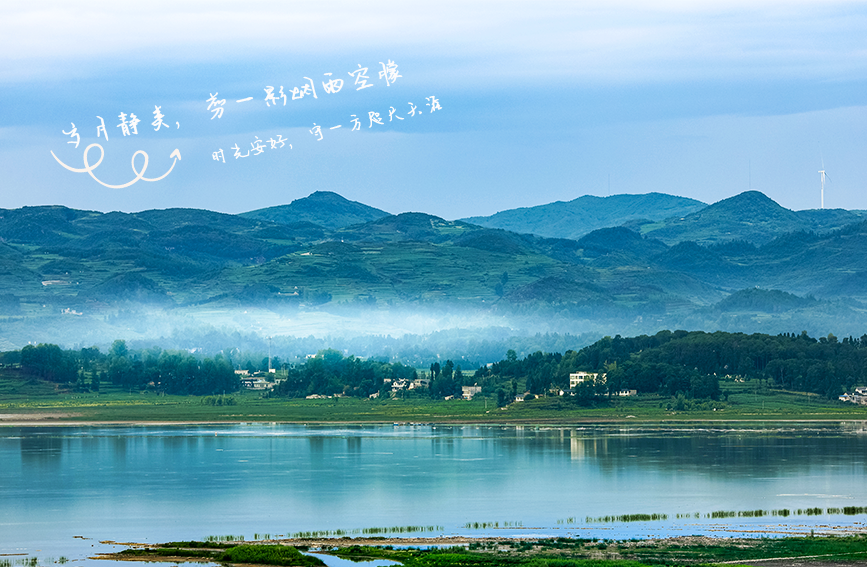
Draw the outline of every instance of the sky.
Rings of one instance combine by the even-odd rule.
[[[421,211],[453,219],[593,195],[663,192],[712,203],[750,189],[761,191],[784,206],[796,210],[820,208],[820,169],[826,169],[825,208],[867,209],[867,1],[574,1],[446,0],[435,2],[321,0],[240,2],[187,0],[126,2],[74,1],[0,3],[0,208],[55,204],[100,211],[190,207],[235,213],[288,203],[322,189],[390,212]],[[140,122],[125,134],[133,113]]]

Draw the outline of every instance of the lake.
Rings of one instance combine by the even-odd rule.
[[[433,526],[434,530],[405,535],[564,536],[614,538],[701,534],[722,536],[822,532],[829,524],[839,531],[863,529],[867,514],[826,513],[829,508],[866,507],[867,426],[861,422],[821,424],[577,426],[573,427],[406,425],[315,426],[275,424],[239,424],[220,426],[0,427],[0,554],[14,566],[33,556],[44,567],[64,557],[78,565],[109,566],[85,559],[90,554],[114,550],[100,540],[158,542],[229,535],[286,537],[300,531],[343,530],[352,536],[367,528]],[[667,519],[651,521],[598,521],[603,517],[629,514],[665,514]],[[706,517],[715,512],[743,512],[764,509],[764,517]],[[770,515],[773,510],[789,510],[790,516]]]

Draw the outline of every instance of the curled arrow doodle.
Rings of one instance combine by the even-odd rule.
[[[119,189],[128,187],[140,180],[151,182],[158,181],[164,178],[173,170],[175,163],[181,159],[181,155],[179,149],[174,150],[169,157],[175,159],[167,172],[160,177],[152,178],[143,177],[148,166],[149,158],[147,153],[143,150],[139,150],[134,153],[131,160],[131,166],[135,175],[134,179],[124,184],[118,185],[110,185],[98,179],[93,172],[101,163],[104,157],[104,149],[99,143],[93,143],[85,148],[83,156],[84,168],[80,169],[71,167],[62,162],[52,151],[50,153],[58,163],[68,170],[78,173],[87,173],[96,181],[107,188]],[[98,148],[100,152],[100,156],[95,164],[90,165],[88,158],[89,151],[94,147]],[[140,153],[144,158],[144,163],[141,171],[137,170],[135,164],[135,159]]]

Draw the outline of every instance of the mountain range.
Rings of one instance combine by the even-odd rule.
[[[441,306],[569,320],[680,321],[686,326],[768,325],[768,317],[793,324],[850,321],[852,326],[863,325],[867,295],[867,222],[857,210],[791,211],[753,190],[707,206],[696,201],[660,194],[583,197],[569,202],[503,212],[486,219],[448,220],[422,213],[390,214],[326,191],[284,205],[234,215],[196,209],[151,210],[134,213],[82,211],[55,205],[0,210],[0,338],[5,327],[31,324],[56,316],[103,317],[141,303],[164,310],[262,307],[280,314],[312,309],[382,309]],[[517,230],[482,226],[483,222],[507,224]],[[587,205],[586,222],[581,224],[580,204]],[[577,236],[590,225],[598,227]]]
[[[567,202],[560,201],[543,205],[502,211],[488,217],[469,217],[461,220],[488,228],[497,228],[522,233],[530,233],[547,237],[576,239],[598,229],[621,225],[631,221],[643,224],[675,217],[681,217],[705,208],[706,204],[693,199],[657,193],[640,195],[615,195],[607,197],[583,196]]]

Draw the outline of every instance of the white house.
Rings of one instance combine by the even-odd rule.
[[[482,389],[480,386],[475,385],[473,386],[462,386],[462,398],[466,400],[471,400],[475,395],[480,393]]]
[[[863,405],[867,405],[867,387],[856,387],[853,394],[845,393],[838,397],[839,400]]]
[[[241,380],[242,386],[249,389],[258,390],[263,390],[273,388],[274,384],[269,382],[262,378],[245,378]]]
[[[580,384],[587,382],[593,384],[606,384],[607,374],[592,373],[582,372],[570,373],[569,377],[570,381],[570,389],[575,389]]]

